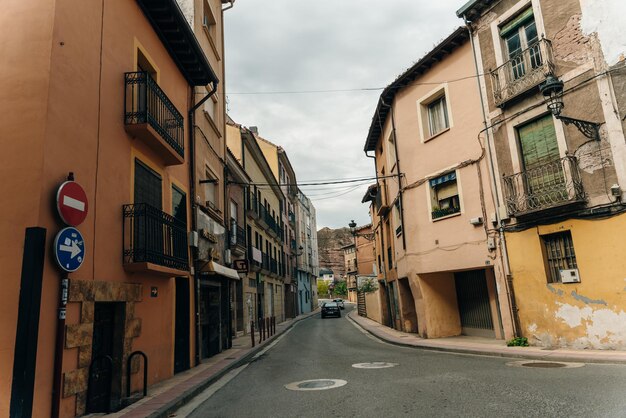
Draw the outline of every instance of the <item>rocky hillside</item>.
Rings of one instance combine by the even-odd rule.
[[[336,277],[346,275],[342,247],[353,242],[353,238],[348,228],[331,229],[326,227],[317,231],[320,269],[327,268],[332,269]]]

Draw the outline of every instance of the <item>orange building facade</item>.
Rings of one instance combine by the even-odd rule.
[[[0,170],[7,180],[1,190],[12,202],[1,209],[0,264],[6,281],[0,296],[1,315],[0,330],[0,416],[66,417],[118,409],[127,403],[126,391],[141,392],[144,361],[130,353],[141,351],[149,361],[147,380],[149,386],[189,367],[194,354],[193,286],[188,241],[189,226],[190,160],[188,118],[193,88],[219,82],[175,0],[152,2],[139,0],[119,2],[63,2],[49,1],[9,2],[0,32],[0,48],[11,65],[0,68],[0,87],[8,99],[0,103],[4,119],[0,127],[3,139],[7,137]],[[56,265],[53,246],[55,235],[66,226],[54,208],[58,186],[72,176],[86,191],[88,214],[77,229],[83,234],[84,262],[75,272],[65,273]],[[62,279],[68,278],[66,318],[58,320]]]

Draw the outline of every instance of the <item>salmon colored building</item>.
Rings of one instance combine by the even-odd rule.
[[[0,266],[4,280],[0,300],[0,416],[66,417],[118,409],[128,402],[126,391],[141,392],[144,357],[148,359],[147,386],[155,384],[190,366],[195,344],[191,266],[188,246],[190,178],[190,157],[188,118],[193,86],[206,86],[219,82],[175,0],[144,1],[60,2],[47,1],[11,2],[4,5],[0,29],[0,47],[6,64],[0,67],[0,88],[7,99],[0,101],[0,136],[5,139],[0,171],[6,180],[2,185],[2,194],[11,200],[0,209],[2,224],[0,240]],[[86,192],[86,218],[77,227],[84,240],[66,243],[69,247],[84,245],[82,267],[65,274],[54,260],[54,236],[66,226],[54,207],[58,186],[72,176]],[[58,319],[62,279],[67,278],[65,319]]]
[[[501,254],[496,246],[500,236],[492,221],[496,207],[490,191],[490,171],[483,137],[479,134],[483,126],[479,91],[475,78],[467,77],[469,69],[475,68],[467,28],[458,28],[386,88],[380,97],[365,144],[365,153],[375,158],[378,182],[368,192],[363,201],[371,201],[372,228],[375,235],[375,253],[381,301],[380,315],[383,323],[406,332],[415,332],[426,339],[467,334],[503,339],[513,336],[509,298]]]

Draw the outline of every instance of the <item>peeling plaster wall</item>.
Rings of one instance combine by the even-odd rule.
[[[507,240],[521,326],[521,334],[529,338],[531,344],[546,347],[570,347],[580,349],[603,349],[626,350],[626,252],[621,241],[626,231],[626,214],[607,219],[593,221],[571,220],[558,224],[542,226],[517,233],[507,233]],[[541,235],[557,232],[571,230],[581,283],[575,284],[548,283],[542,250]]]
[[[624,55],[626,51],[626,39],[623,35],[624,17],[624,5],[623,0],[581,0],[582,15],[581,25],[584,33],[589,34],[596,33],[600,40],[605,58],[608,64],[612,65],[619,61],[624,59]]]

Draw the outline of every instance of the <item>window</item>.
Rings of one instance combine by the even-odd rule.
[[[162,210],[162,199],[161,176],[139,160],[135,158],[134,200],[134,204],[145,203],[157,209]]]
[[[432,102],[427,105],[428,111],[428,116],[429,136],[434,136],[444,130],[449,128],[449,124],[447,110],[446,100],[445,95],[436,99]]]
[[[203,28],[206,34],[210,38],[208,39],[214,42],[217,30],[216,27],[217,20],[216,22],[215,16],[208,2],[204,0],[203,9]]]
[[[392,166],[391,172],[392,172],[397,169],[396,165],[397,161],[396,146],[395,140],[395,136],[392,132],[388,139],[388,159],[389,157],[388,164],[391,168]]]
[[[518,79],[524,76],[529,65],[532,69],[539,68],[542,64],[541,52],[538,43],[538,36],[532,8],[528,8],[500,28],[500,35],[503,40],[505,48],[505,52],[511,64],[511,75],[513,79]]]
[[[219,98],[218,93],[213,93],[209,99],[205,101],[204,105],[204,109],[205,115],[209,117],[213,122],[217,123],[218,121],[217,115],[218,103]],[[207,91],[211,91],[211,86],[207,86]]]
[[[456,172],[451,172],[430,180],[431,206],[431,213],[432,219],[436,219],[455,214],[460,212],[460,202],[456,177]]]
[[[236,202],[232,200],[230,202],[230,218],[236,223],[237,223],[238,215],[238,206]]]
[[[186,225],[187,221],[186,206],[186,195],[184,192],[174,185],[172,185],[172,213],[173,217]]]
[[[205,173],[205,180],[210,180],[204,183],[205,189],[205,205],[210,209],[216,212],[219,212],[219,195],[218,182],[217,177],[213,175],[211,171],[207,167]]]
[[[395,203],[394,205],[393,214],[393,225],[396,227],[395,232],[396,236],[399,236],[402,232],[402,227],[401,214],[400,199],[398,198]]]
[[[450,129],[453,125],[449,100],[450,96],[448,92],[448,87],[445,83],[438,86],[417,100],[417,106],[419,126],[420,141],[425,142]]]
[[[547,279],[548,283],[561,283],[561,270],[573,269],[577,269],[577,263],[571,233],[570,231],[556,233],[542,236],[545,252],[545,257],[547,265]]]

